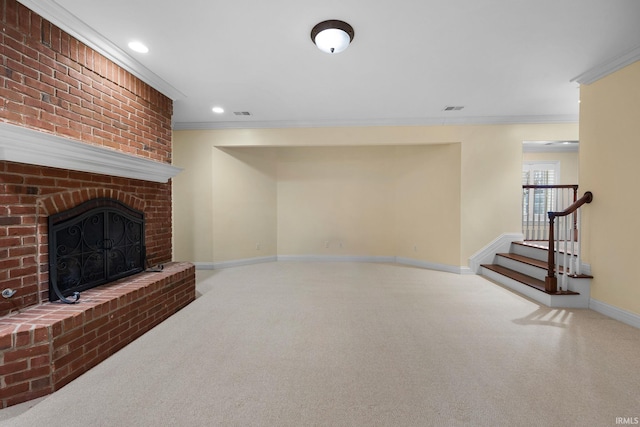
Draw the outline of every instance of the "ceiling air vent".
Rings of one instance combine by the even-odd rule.
[[[446,106],[444,109],[444,111],[458,111],[463,109],[465,107],[463,106]]]
[[[240,111],[238,112],[234,112],[234,115],[239,116],[250,116],[251,114],[250,112],[244,111]]]

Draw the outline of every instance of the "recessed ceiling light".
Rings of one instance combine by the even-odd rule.
[[[217,106],[212,108],[212,111],[217,114],[221,114],[224,113],[224,109],[221,107],[220,107]]]
[[[129,48],[137,52],[142,53],[147,53],[149,50],[147,46],[142,43],[138,41],[133,41],[128,44]]]

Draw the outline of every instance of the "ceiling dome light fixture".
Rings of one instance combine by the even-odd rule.
[[[354,37],[354,30],[348,23],[338,20],[328,20],[319,23],[315,26],[313,28],[311,32],[311,38],[314,43],[321,50],[327,53],[333,54],[341,52],[347,48]]]

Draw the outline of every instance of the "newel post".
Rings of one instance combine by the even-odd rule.
[[[555,234],[554,229],[555,215],[552,211],[548,213],[550,225],[549,229],[548,264],[548,270],[547,275],[545,278],[545,291],[551,293],[557,292],[557,278],[555,274],[555,249],[554,238]]]

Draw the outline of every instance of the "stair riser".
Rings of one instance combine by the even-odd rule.
[[[536,290],[517,281],[509,278],[498,273],[483,267],[481,270],[482,275],[504,286],[545,305],[548,305],[549,301],[549,295]]]
[[[542,281],[545,281],[547,274],[547,270],[539,267],[501,256],[496,255],[496,264],[506,267]],[[590,286],[590,279],[584,278],[580,278],[578,279],[569,277],[567,288],[568,290],[581,293],[585,292],[589,292]],[[563,274],[556,274],[558,282],[558,286],[559,288],[563,279]]]
[[[575,278],[569,277],[567,284],[567,290],[580,293],[581,295],[585,295],[590,296],[590,288],[592,280],[589,278]],[[559,274],[558,279],[558,287],[562,286],[561,285],[563,276]]]
[[[588,308],[589,304],[589,294],[588,289],[584,294],[567,296],[568,295],[550,295],[539,291],[517,281],[482,267],[482,275],[514,291],[548,307],[557,308]]]
[[[547,262],[548,258],[548,253],[546,249],[537,248],[533,247],[514,244],[512,244],[511,248],[511,252],[515,254],[526,256],[539,260]],[[559,254],[561,255],[556,254],[555,259],[556,265],[564,266],[564,254]],[[571,261],[572,256],[567,256],[567,263]]]
[[[511,269],[527,275],[540,280],[544,281],[547,274],[547,270],[534,266],[515,260],[501,256],[496,256],[496,262],[497,264]]]
[[[529,257],[543,261],[547,261],[547,250],[543,249],[515,244],[511,244],[510,252],[516,254]]]

